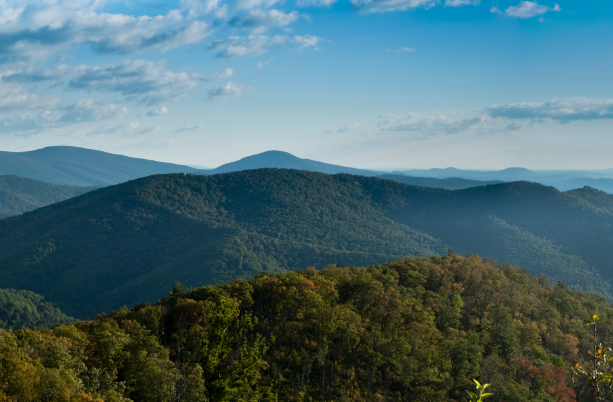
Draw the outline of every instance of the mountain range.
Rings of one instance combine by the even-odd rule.
[[[211,175],[251,169],[270,168],[294,169],[332,174],[344,173],[357,175],[382,177],[399,182],[438,188],[459,189],[485,185],[497,182],[528,181],[553,186],[562,191],[590,186],[613,194],[613,169],[597,170],[533,171],[522,168],[512,168],[495,171],[467,170],[452,168],[420,170],[402,170],[390,172],[354,168],[299,158],[289,153],[280,151],[269,151],[254,155],[211,169],[198,165],[187,166],[135,158],[75,147],[57,146],[26,152],[0,152],[0,175],[14,175],[60,185],[101,187],[120,183],[155,174],[180,173],[203,174]]]
[[[332,262],[358,266],[383,262],[406,256],[445,255],[449,247],[459,254],[479,254],[525,267],[535,274],[546,273],[553,281],[564,280],[568,285],[610,296],[613,270],[613,196],[588,188],[564,192],[540,184],[525,182],[502,183],[453,191],[408,185],[378,178],[341,174],[334,175],[286,169],[258,169],[209,176],[176,174],[152,176],[92,191],[68,200],[0,221],[0,288],[26,289],[38,293],[70,316],[84,318],[120,307],[158,299],[177,279],[190,287],[218,283],[240,277],[249,278],[262,271],[274,272],[310,266],[321,268]]]
[[[27,152],[8,152],[0,151],[0,175],[11,175],[29,178],[52,184],[72,186],[88,186],[101,187],[120,183],[154,174],[175,173],[189,173],[198,174],[204,171],[186,166],[135,158],[82,148],[63,146],[54,146]]]

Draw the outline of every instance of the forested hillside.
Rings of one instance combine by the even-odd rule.
[[[452,254],[442,257],[407,259],[357,269],[332,265],[319,271],[312,269],[276,274],[262,273],[250,281],[238,280],[214,286],[185,290],[177,283],[170,295],[152,305],[142,304],[70,326],[62,325],[48,331],[0,331],[0,399],[20,401],[195,401],[261,401],[418,402],[469,401],[465,390],[474,389],[473,378],[490,384],[491,402],[553,402],[592,401],[589,391],[576,398],[586,381],[584,377],[570,378],[569,368],[575,363],[588,366],[593,337],[585,324],[597,313],[603,323],[597,326],[597,340],[609,347],[613,330],[613,306],[602,298],[571,289],[562,283],[551,285],[545,276],[533,277],[514,266],[498,265],[476,256],[463,258]]]
[[[15,176],[0,176],[0,219],[4,218],[8,216],[17,215],[29,211],[79,195],[95,189],[92,187],[63,186],[46,183],[36,180]]]
[[[75,320],[66,315],[49,303],[45,301],[43,297],[30,291],[10,289],[0,289],[0,328],[5,329],[36,328],[50,328],[62,324],[70,324]]]
[[[410,256],[444,255],[450,247],[460,254],[475,253],[526,267],[536,274],[543,272],[555,281],[564,280],[570,286],[611,295],[613,223],[612,196],[588,188],[562,193],[553,188],[526,182],[506,183],[455,191],[411,186],[380,179],[342,174],[333,176],[319,173],[277,169],[261,169],[208,176],[178,174],[153,176],[90,192],[79,197],[0,221],[0,287],[26,289],[39,293],[67,314],[82,319],[126,305],[157,300],[175,279],[192,286],[220,283],[240,277],[249,278],[262,271],[275,272],[309,266],[321,268],[332,261],[340,261],[345,265],[362,266]]]

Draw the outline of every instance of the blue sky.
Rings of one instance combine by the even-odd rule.
[[[53,145],[73,145],[168,162],[214,166],[269,149],[283,150],[305,158],[358,167],[428,168],[432,167],[487,168],[526,167],[536,169],[592,169],[613,167],[613,1],[595,1],[383,0],[258,0],[108,1],[0,0],[0,150],[23,151]]]

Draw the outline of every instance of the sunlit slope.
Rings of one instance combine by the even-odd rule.
[[[42,328],[50,328],[60,324],[69,324],[75,321],[73,318],[67,316],[51,304],[45,301],[43,297],[30,291],[10,289],[0,289],[0,329]]]

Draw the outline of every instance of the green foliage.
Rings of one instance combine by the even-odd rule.
[[[0,218],[16,215],[71,198],[85,193],[94,189],[93,187],[77,187],[56,185],[22,177],[14,176],[0,176]]]
[[[9,289],[0,289],[0,328],[5,329],[36,328],[47,328],[56,326],[60,324],[69,324],[75,321],[73,318],[69,317],[56,308],[51,304],[45,301],[43,297],[30,291]]]
[[[410,258],[359,268],[331,265],[319,271],[313,268],[276,274],[260,273],[255,278],[172,292],[154,304],[142,304],[70,326],[62,325],[50,330],[0,331],[0,400],[16,401],[27,400],[67,401],[100,399],[107,401],[260,401],[417,402],[470,401],[565,402],[594,400],[585,392],[579,400],[571,383],[570,366],[592,362],[587,351],[594,337],[584,324],[595,310],[601,318],[597,335],[608,342],[613,331],[613,306],[602,298],[530,275],[516,267],[496,264],[476,256],[462,257],[450,252],[446,257]]]
[[[485,384],[481,385],[478,381],[473,379],[476,385],[477,391],[477,393],[471,392],[472,391],[467,391],[470,397],[471,402],[482,402],[482,400],[493,395],[490,393],[485,393],[485,389],[491,384]]]
[[[69,315],[82,319],[90,318],[99,312],[156,300],[164,295],[176,280],[190,287],[226,282],[236,278],[252,278],[260,272],[280,272],[306,266],[320,269],[332,261],[342,261],[345,266],[362,266],[412,256],[445,255],[450,247],[460,255],[479,254],[524,267],[536,274],[545,273],[554,283],[561,279],[570,287],[610,296],[613,275],[613,196],[585,189],[562,193],[553,188],[526,182],[506,183],[455,191],[411,186],[380,179],[342,174],[334,175],[292,170],[261,169],[209,176],[196,176],[179,174],[154,176],[102,189],[16,217],[0,220],[0,286],[30,290],[42,295]],[[509,348],[499,336],[500,348]]]

